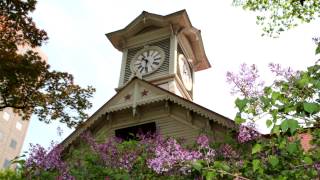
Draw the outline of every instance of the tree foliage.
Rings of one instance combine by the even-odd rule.
[[[236,6],[240,6],[247,10],[253,11],[257,13],[257,24],[261,26],[263,31],[263,35],[267,35],[273,37],[278,37],[281,32],[291,29],[297,26],[302,23],[308,23],[320,17],[320,0],[233,0],[233,4]],[[314,40],[317,45],[316,54],[320,53],[320,43],[319,38],[315,38]]]
[[[69,126],[73,126],[87,118],[85,110],[91,107],[91,103],[88,100],[92,95],[95,90],[91,87],[83,88],[73,83],[73,76],[65,72],[50,70],[50,67],[40,55],[36,48],[40,46],[48,40],[47,33],[43,30],[37,28],[30,14],[35,10],[36,0],[29,0],[25,1],[15,0],[4,0],[0,2],[0,110],[9,107],[14,108],[14,111],[23,116],[23,119],[28,119],[33,113],[39,117],[39,120],[48,123],[52,120],[58,120],[65,123]]]
[[[271,0],[273,1],[265,0],[233,0],[233,4],[237,6],[242,6],[244,9],[252,11],[259,12],[257,16],[257,23],[263,27],[263,31],[268,35],[273,36],[277,36],[282,32],[297,26],[298,24],[303,23],[308,23],[317,18],[320,17],[320,0]]]

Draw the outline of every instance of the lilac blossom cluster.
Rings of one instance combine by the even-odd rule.
[[[147,163],[149,168],[153,169],[155,172],[160,173],[167,172],[178,166],[179,166],[180,169],[187,161],[193,161],[199,159],[200,159],[201,155],[202,154],[196,151],[190,151],[181,147],[181,146],[175,139],[171,138],[168,139],[168,140],[164,142],[157,145],[155,149],[155,158],[150,159]]]
[[[30,170],[36,170],[36,172],[40,170],[44,170],[46,171],[53,170],[57,170],[60,174],[57,178],[57,179],[66,180],[73,180],[74,178],[68,172],[68,167],[66,163],[62,161],[61,156],[62,148],[58,145],[52,142],[50,148],[46,149],[38,144],[34,145],[30,143],[29,155],[25,163],[26,168]]]
[[[313,166],[317,171],[320,176],[320,162],[316,162],[318,163],[314,163]]]
[[[220,147],[220,152],[223,157],[227,159],[236,158],[240,157],[239,156],[239,154],[233,149],[231,145],[227,144],[225,144]]]
[[[280,64],[270,63],[269,64],[270,71],[276,75],[276,77],[280,77],[281,79],[279,80],[289,80],[293,77],[297,76],[300,73],[297,71],[295,71],[291,68],[290,67],[286,68],[281,67],[281,65]]]
[[[119,151],[118,147],[118,144],[122,142],[122,140],[116,137],[109,138],[105,143],[99,144],[95,141],[94,137],[88,132],[81,134],[82,138],[91,146],[92,150],[98,154],[101,158],[107,167],[119,167],[120,169],[124,169],[130,171],[134,163],[134,162],[138,156],[138,152],[127,150],[125,152]]]
[[[320,37],[313,37],[312,39],[316,45],[319,45],[320,43]]]
[[[203,135],[198,137],[197,141],[199,148],[197,151],[193,150],[189,150],[182,147],[175,139],[171,138],[161,143],[157,144],[155,151],[155,158],[149,159],[147,163],[149,168],[153,169],[156,173],[165,173],[171,171],[178,168],[180,172],[184,174],[189,173],[191,169],[191,163],[195,161],[200,159],[205,160],[209,163],[212,162],[215,156],[215,151],[209,147],[209,141],[207,137]]]
[[[258,138],[262,136],[261,135],[255,128],[255,125],[252,123],[248,123],[247,125],[243,125],[243,124],[240,126],[238,136],[237,138],[240,143],[244,143]]]
[[[239,73],[227,72],[226,76],[228,84],[233,84],[232,91],[231,89],[231,94],[240,94],[241,96],[248,97],[258,97],[263,94],[264,83],[265,82],[261,80],[260,81],[257,67],[253,64],[249,66],[247,64],[243,63],[240,68],[240,72]]]
[[[200,148],[204,148],[209,147],[209,140],[207,136],[205,135],[200,135],[197,139],[197,144],[200,145]]]

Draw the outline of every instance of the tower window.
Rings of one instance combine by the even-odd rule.
[[[120,138],[124,140],[128,140],[137,139],[137,134],[155,133],[156,131],[156,123],[154,122],[150,123],[148,123],[135,126],[133,126],[125,128],[115,130],[115,133],[116,137]]]

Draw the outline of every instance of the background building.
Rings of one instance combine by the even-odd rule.
[[[20,154],[21,149],[28,129],[29,123],[29,121],[23,121],[21,117],[16,113],[14,113],[12,108],[6,108],[2,111],[0,111],[0,165],[0,169],[9,167],[10,163],[10,161]]]
[[[16,157],[20,155],[21,151],[27,132],[30,121],[28,120],[22,120],[22,117],[17,114],[19,113],[15,113],[12,108],[5,108],[4,110],[0,111],[0,169],[9,167],[11,163],[10,161]],[[39,53],[43,60],[47,62],[47,58],[43,52],[38,48],[33,49],[33,50]],[[26,47],[20,47],[20,48],[17,53],[23,53],[27,51],[29,49]]]

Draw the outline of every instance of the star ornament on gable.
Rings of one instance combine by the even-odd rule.
[[[131,95],[129,94],[127,94],[124,98],[126,101],[131,99]]]
[[[149,92],[149,91],[144,89],[141,93],[142,96],[147,96]]]

